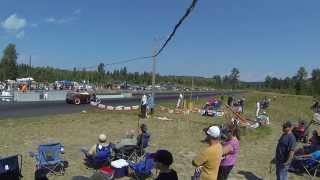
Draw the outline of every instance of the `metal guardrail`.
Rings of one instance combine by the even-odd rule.
[[[0,96],[0,102],[13,102],[14,100],[14,96]]]

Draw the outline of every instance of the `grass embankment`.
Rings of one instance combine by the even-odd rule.
[[[33,179],[34,167],[34,160],[28,156],[28,152],[36,150],[38,144],[58,141],[64,143],[66,152],[65,157],[70,164],[65,176],[50,178],[59,180],[68,179],[76,175],[84,175],[88,176],[92,174],[92,170],[88,170],[82,163],[82,158],[79,149],[85,146],[90,146],[96,142],[97,135],[101,133],[107,134],[108,138],[111,142],[115,142],[121,139],[127,130],[133,129],[137,129],[138,123],[137,113],[114,113],[98,111],[93,111],[86,113],[76,113],[76,114],[14,119],[0,120],[0,155],[2,156],[20,153],[24,156],[23,163],[23,171],[24,179],[29,180]],[[254,92],[245,95],[247,101],[246,112],[246,116],[253,119],[255,112],[255,101],[266,96],[272,99],[275,96],[268,111],[271,117],[271,126],[260,129],[248,129],[242,132],[244,135],[241,141],[241,150],[237,164],[231,174],[230,179],[254,179],[261,176],[265,179],[275,179],[275,172],[269,173],[269,162],[273,158],[276,144],[281,132],[281,123],[287,120],[298,121],[300,118],[308,120],[312,117],[309,108],[311,101],[311,97],[303,96],[296,96]],[[175,115],[161,112],[157,112],[155,116],[166,116],[173,121],[163,121],[152,118],[145,120],[152,135],[151,144],[151,150],[163,148],[170,150],[174,155],[175,161],[173,166],[177,171],[181,180],[189,179],[193,172],[193,168],[191,162],[198,152],[204,145],[200,142],[204,137],[202,129],[211,124],[219,124],[226,120],[223,118],[212,118],[202,117],[198,114],[182,115]],[[300,179],[303,178],[290,174],[290,179]],[[204,100],[199,100],[194,104],[198,106],[204,102]]]

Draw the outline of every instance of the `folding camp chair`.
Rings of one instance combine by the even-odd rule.
[[[22,156],[20,155],[13,155],[15,156],[10,156],[2,158],[0,158],[0,179],[3,180],[20,180],[22,177],[21,173],[22,163]]]
[[[126,160],[136,162],[138,161],[140,157],[144,156],[145,152],[145,149],[148,148],[150,139],[150,134],[146,133],[142,133],[141,136],[140,142],[137,143],[137,145],[131,145],[125,146],[118,150],[117,154],[117,158]]]
[[[136,162],[128,161],[129,165],[129,169],[130,168],[132,172],[132,176],[138,180],[143,180],[151,176],[152,176],[152,170],[153,170],[155,165],[154,162],[153,158],[149,155],[151,155],[150,153],[146,153],[141,160]]]
[[[64,153],[64,148],[62,144],[60,143],[54,143],[52,144],[45,144],[39,145],[38,150],[39,151],[35,153],[31,153],[31,156],[35,157],[36,161],[36,174],[40,171],[49,175],[64,175],[65,171],[65,167],[66,169],[68,165],[68,162],[63,160],[60,155]]]
[[[320,171],[320,161],[316,159],[312,158],[305,158],[301,159],[303,160],[303,167],[305,171],[309,175],[311,180],[314,178],[316,178]]]

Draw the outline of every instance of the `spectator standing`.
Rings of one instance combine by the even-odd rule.
[[[180,93],[179,96],[177,103],[176,108],[180,108],[181,103],[183,102],[183,98],[184,98],[182,93]]]
[[[246,98],[242,98],[239,100],[239,104],[241,108],[241,113],[244,113],[245,99]]]
[[[256,103],[256,117],[260,116],[259,115],[260,109],[260,102],[258,100]]]
[[[227,180],[229,174],[233,168],[236,162],[237,158],[240,148],[240,142],[239,144],[240,136],[240,131],[239,129],[234,127],[230,127],[229,129],[228,127],[227,135],[226,133],[227,138],[223,145],[223,154],[224,158],[221,162],[219,169],[218,176],[218,180]]]
[[[283,124],[282,129],[283,133],[278,142],[276,150],[276,172],[277,180],[287,180],[288,178],[288,167],[292,160],[294,156],[294,152],[296,144],[296,140],[295,137],[292,132],[292,125],[290,121],[287,121],[287,122]]]
[[[141,116],[142,118],[146,118],[147,112],[147,98],[146,94],[143,94],[141,101]]]
[[[199,168],[201,172],[200,176],[200,180],[217,180],[219,168],[222,156],[222,146],[219,141],[220,137],[220,131],[219,127],[215,126],[211,126],[206,132],[207,137],[205,139],[209,146],[202,150],[198,156],[192,163],[198,170]]]

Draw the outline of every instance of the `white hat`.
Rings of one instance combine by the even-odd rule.
[[[206,134],[210,136],[210,137],[217,138],[220,136],[220,131],[219,127],[215,126],[211,126],[207,131]]]
[[[107,138],[105,134],[100,134],[98,138],[98,139],[100,142],[104,142],[108,139]]]

